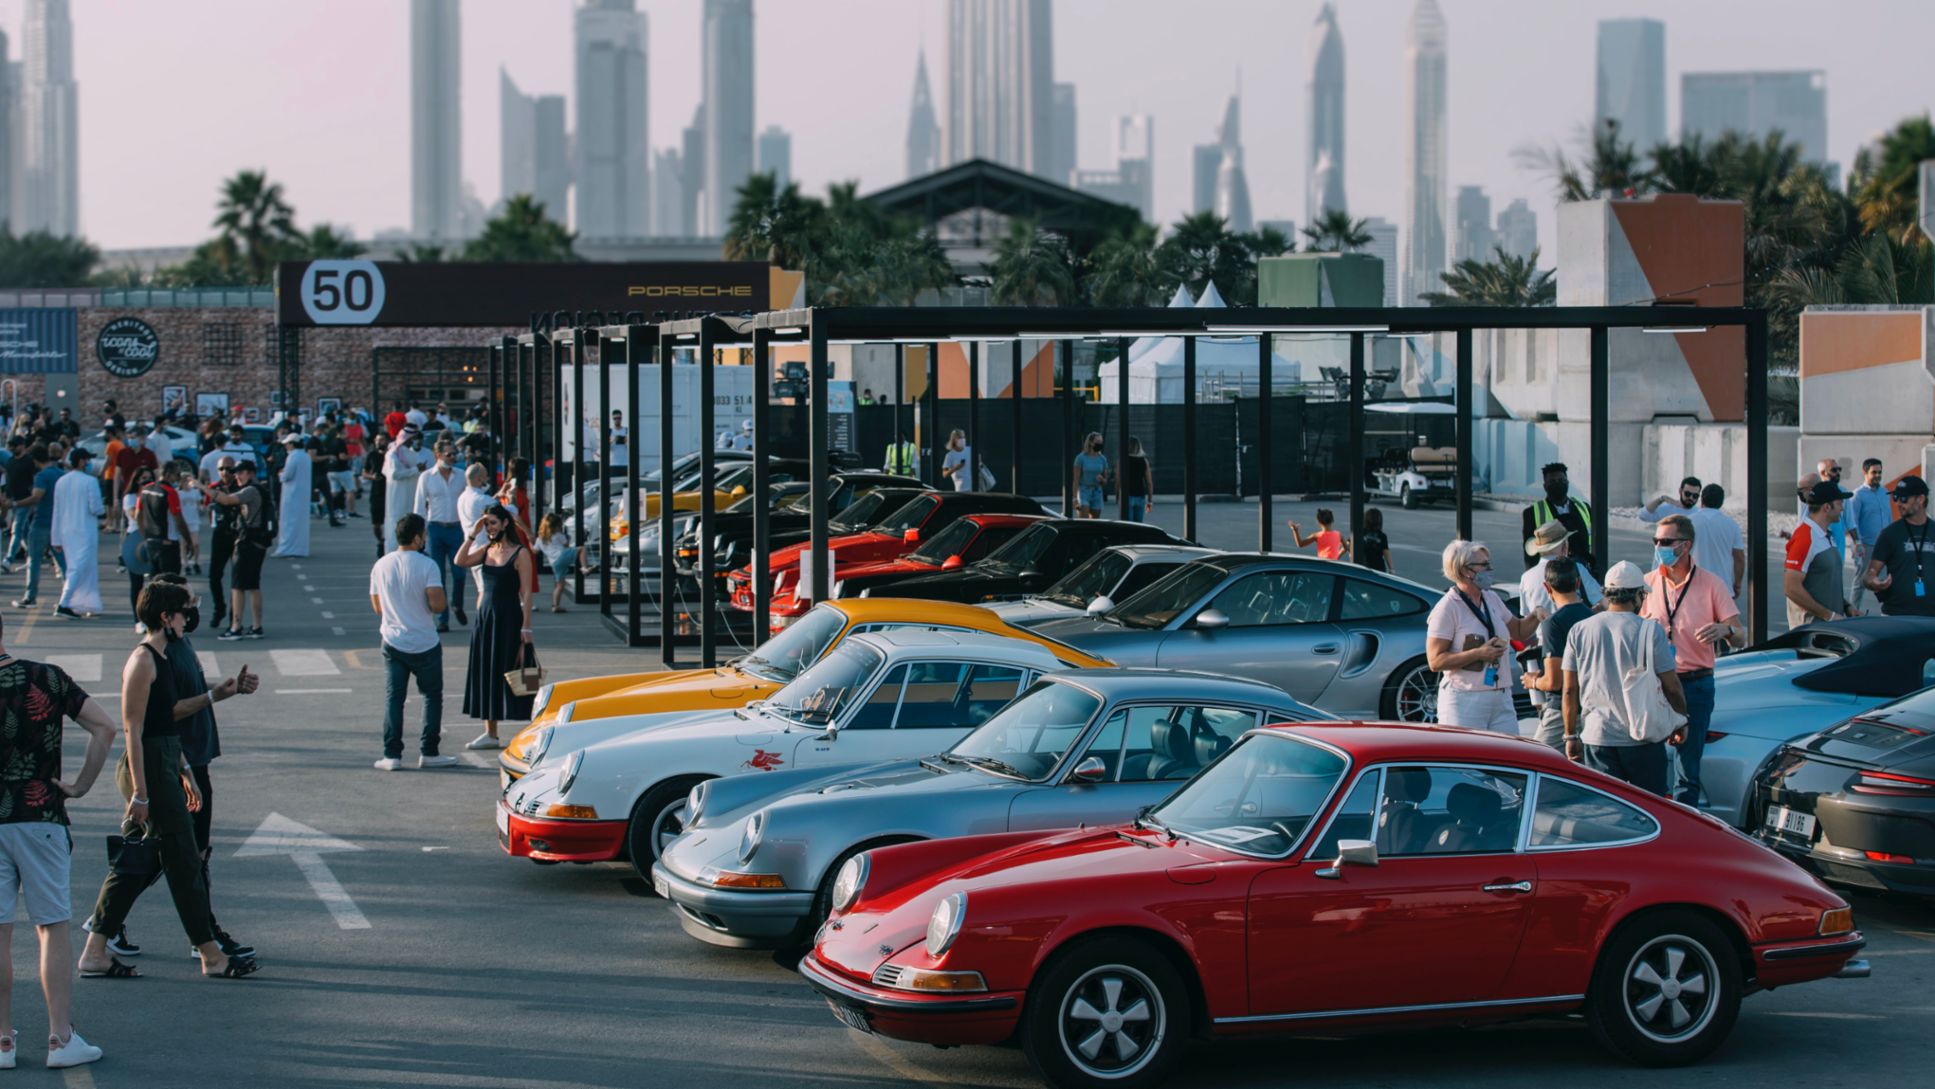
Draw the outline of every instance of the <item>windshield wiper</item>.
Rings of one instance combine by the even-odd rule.
[[[934,757],[919,759],[919,766],[938,773],[945,773],[949,770],[942,764],[958,759],[946,754],[940,754]]]
[[[1013,778],[1024,780],[1028,778],[1022,771],[1011,764],[993,757],[977,756],[956,756],[955,758],[982,769]]]
[[[1166,834],[1170,843],[1175,841],[1181,836],[1178,832],[1151,814],[1145,813],[1137,817],[1132,826],[1138,829],[1148,829],[1162,832]]]

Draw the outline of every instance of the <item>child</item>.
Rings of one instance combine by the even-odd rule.
[[[561,606],[561,596],[568,576],[577,568],[579,551],[570,545],[564,520],[556,511],[545,514],[539,525],[536,546],[553,573],[554,579],[551,612],[561,613],[568,611]]]
[[[189,539],[184,543],[187,558],[184,564],[185,574],[198,575],[203,573],[199,560],[200,551],[201,517],[205,500],[204,493],[195,474],[183,473],[176,484],[180,496],[183,519],[187,526]]]
[[[1316,513],[1320,528],[1317,533],[1307,536],[1303,534],[1297,521],[1293,519],[1288,521],[1298,547],[1303,547],[1315,542],[1319,559],[1334,560],[1342,558],[1349,550],[1340,533],[1334,529],[1334,516],[1331,510],[1321,507]]]
[[[1376,508],[1367,508],[1364,514],[1362,532],[1356,535],[1352,552],[1357,563],[1370,569],[1394,574],[1390,560],[1388,539],[1383,531],[1382,512]]]

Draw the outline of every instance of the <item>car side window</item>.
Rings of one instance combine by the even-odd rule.
[[[1324,835],[1305,857],[1312,860],[1327,861],[1337,857],[1339,840],[1375,840],[1379,798],[1381,789],[1381,771],[1373,769],[1362,776],[1351,793],[1338,808]]]
[[[1539,782],[1529,842],[1531,848],[1591,847],[1638,841],[1650,837],[1658,828],[1653,818],[1634,807],[1609,795],[1557,778],[1542,776]]]
[[[984,557],[997,548],[1019,531],[1019,527],[989,527],[983,529],[960,554],[964,563],[973,562]]]
[[[1377,847],[1381,857],[1503,853],[1516,851],[1529,775],[1508,771],[1446,766],[1408,766],[1387,769],[1377,819]]]
[[[1174,570],[1173,566],[1157,563],[1140,564],[1131,569],[1121,583],[1111,594],[1112,599],[1118,603],[1140,591]]]
[[[1013,667],[984,664],[977,664],[970,667],[961,701],[966,723],[978,727],[1016,697],[1027,678],[1025,670]]]
[[[908,681],[898,717],[892,722],[895,729],[930,728],[960,725],[960,717],[955,705],[967,667],[966,663],[933,661],[907,663]]]
[[[1335,579],[1329,572],[1288,571],[1264,571],[1242,577],[1217,594],[1210,606],[1229,616],[1231,628],[1270,626],[1328,621]]]
[[[1340,620],[1372,620],[1409,615],[1424,611],[1425,606],[1418,598],[1402,591],[1359,579],[1344,579],[1343,583]]]
[[[1257,725],[1254,711],[1218,707],[1161,705],[1135,707],[1128,710],[1119,781],[1185,780],[1229,749],[1242,734]]]
[[[842,729],[890,729],[894,723],[896,710],[901,700],[908,676],[908,666],[902,665],[893,668],[863,704],[858,707],[854,715]]]

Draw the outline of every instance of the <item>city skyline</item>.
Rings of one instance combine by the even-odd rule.
[[[76,78],[82,86],[80,229],[104,248],[193,244],[207,236],[219,181],[240,169],[265,168],[287,191],[305,225],[330,221],[363,236],[409,226],[408,9],[374,0],[260,4],[207,0],[182,9],[73,0]],[[1828,103],[1828,158],[1848,165],[1860,143],[1903,117],[1930,109],[1931,90],[1878,74],[1912,56],[1899,36],[1822,35],[1801,42],[1774,32],[1782,11],[1800,18],[1807,10],[1791,0],[1759,5],[1718,1],[1687,11],[1658,0],[1574,10],[1512,0],[1485,5],[1443,0],[1447,20],[1482,9],[1487,33],[1463,37],[1449,71],[1450,185],[1481,184],[1499,207],[1525,197],[1550,231],[1551,186],[1513,161],[1514,148],[1572,142],[1594,111],[1593,42],[1600,18],[1654,16],[1667,22],[1670,132],[1679,131],[1679,79],[1684,72],[1823,68],[1835,90]],[[1144,0],[1058,0],[1054,76],[1080,88],[1079,167],[1106,168],[1114,161],[1115,119],[1144,112],[1175,138],[1158,148],[1154,182],[1155,219],[1171,224],[1191,203],[1189,146],[1210,135],[1240,66],[1254,116],[1244,161],[1256,218],[1300,218],[1305,203],[1307,62],[1318,5],[1228,1],[1211,22]],[[871,192],[905,178],[905,131],[917,50],[926,42],[934,91],[945,81],[943,1],[827,0],[758,7],[755,119],[792,133],[794,175],[809,193],[849,177]],[[464,0],[462,171],[486,205],[499,198],[499,67],[530,94],[572,94],[571,4],[562,0]],[[1349,46],[1350,207],[1358,215],[1402,216],[1401,30],[1409,5],[1344,6],[1338,21]],[[701,11],[696,4],[654,6],[650,117],[654,155],[672,146],[698,106]],[[164,67],[157,59],[224,40],[302,41],[269,64],[248,50],[218,71]],[[133,87],[166,78],[176,98],[220,103],[221,110],[171,112],[163,125],[124,105]],[[1850,21],[1901,22],[1920,10],[1901,0],[1851,4]],[[20,58],[25,0],[0,0],[0,22]],[[344,83],[341,56],[356,56],[357,79]],[[86,170],[105,163],[138,163],[138,170]],[[869,72],[869,77],[829,79],[826,72]],[[1492,70],[1507,60],[1516,66],[1511,80]]]

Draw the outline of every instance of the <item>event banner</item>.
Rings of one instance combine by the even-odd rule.
[[[397,327],[528,327],[531,331],[665,321],[716,313],[752,313],[769,309],[770,266],[761,262],[501,263],[382,262],[357,259],[330,259],[280,263],[276,280],[278,321],[285,327],[351,325]]]

